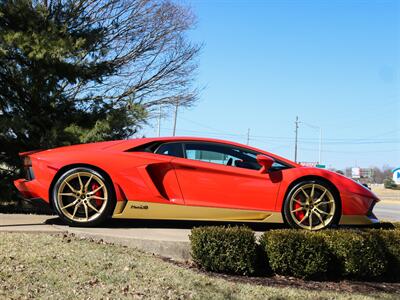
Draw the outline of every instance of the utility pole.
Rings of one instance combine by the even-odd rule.
[[[249,145],[250,135],[250,128],[248,128],[247,135],[247,145]]]
[[[298,116],[296,116],[295,127],[295,149],[294,160],[297,164],[297,152],[298,136],[298,131],[299,125],[298,127],[299,122],[298,120]]]
[[[175,136],[176,132],[177,116],[178,112],[179,100],[177,100],[176,103],[174,117],[173,133],[173,136]]]
[[[161,120],[162,112],[161,103],[159,106],[158,124],[158,130],[157,132],[159,138],[161,134]]]

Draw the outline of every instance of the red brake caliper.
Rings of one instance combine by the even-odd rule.
[[[91,187],[92,191],[96,190],[100,185],[97,183],[92,183]],[[102,201],[98,199],[95,199],[96,207],[101,207],[102,203]],[[102,197],[102,191],[101,189],[95,193],[94,196]]]
[[[305,214],[304,210],[300,210],[295,212],[295,215],[298,221],[302,220]],[[294,209],[297,209],[301,207],[302,206],[298,203],[301,202],[301,198],[299,197],[299,198],[295,200],[299,201],[300,202],[295,202],[294,205]]]

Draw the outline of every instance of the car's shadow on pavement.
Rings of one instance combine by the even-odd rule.
[[[195,227],[208,226],[246,226],[256,231],[264,231],[274,229],[289,228],[284,224],[260,223],[226,222],[201,221],[165,220],[154,220],[114,219],[110,219],[105,223],[95,227],[100,228],[114,229],[127,228],[149,228],[182,229],[191,229]],[[55,217],[47,220],[45,223],[51,225],[66,225],[59,217]]]
[[[175,220],[156,220],[124,219],[111,219],[103,224],[96,226],[96,228],[118,229],[143,228],[163,229],[161,228],[170,229],[191,229],[195,227],[210,226],[246,226],[256,231],[265,231],[275,229],[282,229],[289,228],[289,226],[285,224],[267,223],[259,223],[237,222],[197,221]],[[383,222],[382,223],[374,224],[367,226],[363,225],[341,226],[335,228],[342,229],[364,229],[368,228],[383,229],[394,229],[395,227],[391,222]],[[46,220],[44,224],[67,226],[59,217],[54,216],[54,217]]]

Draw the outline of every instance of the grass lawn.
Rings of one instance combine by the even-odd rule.
[[[0,299],[22,299],[26,298],[55,299],[114,299],[118,298],[137,299],[336,299],[398,299],[399,295],[382,293],[365,295],[320,291],[309,291],[300,289],[271,287],[230,281],[221,278],[211,277],[196,271],[169,263],[151,255],[136,250],[115,245],[111,245],[57,235],[10,233],[0,233]]]

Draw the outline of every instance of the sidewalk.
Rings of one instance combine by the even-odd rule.
[[[179,260],[188,260],[190,257],[190,246],[189,239],[190,229],[174,228],[163,228],[163,225],[158,228],[137,228],[137,222],[120,221],[118,222],[110,221],[110,227],[104,228],[88,228],[70,227],[60,224],[58,218],[54,216],[33,215],[25,214],[0,214],[0,232],[43,233],[52,234],[65,233],[74,234],[79,237],[90,238],[94,239],[140,249],[144,251]],[[150,220],[149,225],[153,224]]]
[[[55,216],[38,215],[22,214],[0,214],[0,232],[15,232],[38,233],[59,233],[66,232],[66,229],[57,228],[50,224],[46,224],[46,221],[50,219],[55,218]]]

